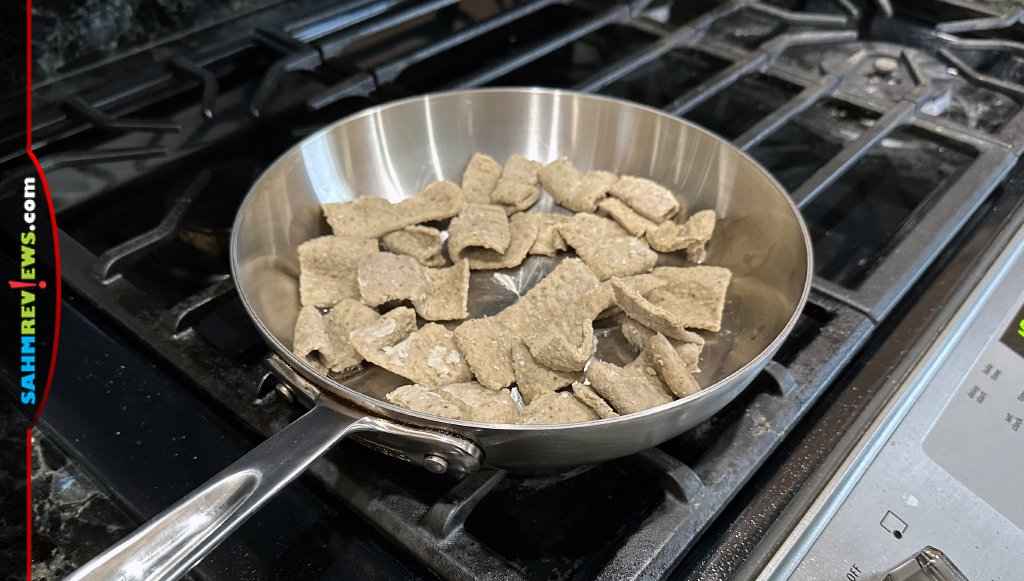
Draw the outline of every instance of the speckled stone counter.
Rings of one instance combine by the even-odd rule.
[[[134,528],[132,521],[85,473],[53,444],[44,433],[36,429],[33,438],[33,579],[59,579],[110,546]]]
[[[33,29],[33,53],[36,63],[36,81],[44,81],[74,69],[110,59],[192,31],[213,26],[277,3],[282,0],[38,0],[32,3]]]

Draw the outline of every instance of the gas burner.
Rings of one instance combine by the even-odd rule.
[[[192,193],[191,203],[179,223],[173,238],[153,251],[152,260],[170,276],[195,283],[211,283],[224,278],[230,272],[229,247],[232,222],[245,193],[259,175],[262,166],[255,160],[239,159],[214,163],[192,180],[182,191],[196,190]]]

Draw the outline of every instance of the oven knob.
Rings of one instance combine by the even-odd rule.
[[[931,546],[927,546],[909,559],[895,568],[885,576],[884,581],[969,581],[943,552]]]

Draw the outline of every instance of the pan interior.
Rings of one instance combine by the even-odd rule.
[[[233,267],[239,292],[261,331],[278,353],[310,375],[316,372],[290,354],[293,327],[299,310],[297,246],[311,238],[330,233],[320,210],[321,203],[353,200],[357,196],[380,196],[394,202],[413,195],[433,180],[446,179],[459,183],[467,160],[475,152],[487,153],[502,162],[514,152],[546,163],[564,154],[581,170],[599,169],[649,178],[671,189],[690,212],[713,208],[720,218],[704,264],[729,267],[733,273],[721,333],[708,333],[699,382],[706,388],[731,374],[764,353],[785,329],[800,305],[809,276],[807,238],[788,196],[761,168],[724,141],[692,125],[650,109],[617,100],[565,92],[523,89],[452,92],[398,102],[345,119],[304,140],[277,160],[254,185],[236,221],[232,242]],[[531,256],[519,269],[472,272],[470,291],[470,317],[494,314],[516,300],[557,265],[557,259]],[[340,382],[316,382],[335,391],[351,388],[377,399],[407,381],[373,366]],[[635,355],[616,328],[598,329],[600,359],[624,363]],[[545,193],[532,211],[561,211]],[[660,264],[686,265],[682,258],[664,257]]]

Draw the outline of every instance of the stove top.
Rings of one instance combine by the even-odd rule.
[[[291,144],[328,123],[373,104],[427,91],[485,86],[542,85],[614,95],[665,109],[720,133],[758,160],[791,191],[813,234],[816,272],[813,291],[797,328],[762,375],[728,408],[695,430],[636,456],[563,474],[480,473],[460,480],[428,474],[346,441],[197,567],[198,577],[267,579],[437,575],[462,580],[501,570],[507,578],[730,578],[783,509],[758,495],[759,487],[782,486],[790,499],[811,475],[793,467],[791,456],[853,389],[846,379],[921,297],[955,256],[984,250],[1024,196],[1014,167],[1024,146],[1024,48],[1018,7],[940,0],[896,1],[891,19],[873,4],[845,0],[701,2],[644,1],[462,0],[267,3],[235,18],[89,64],[59,67],[36,86],[33,143],[49,180],[58,214],[66,294],[61,356],[41,430],[139,523],[153,515],[302,412],[294,394],[276,379],[265,347],[241,307],[228,271],[226,244],[235,210],[256,175]],[[0,176],[16,176],[21,136],[0,142]]]

